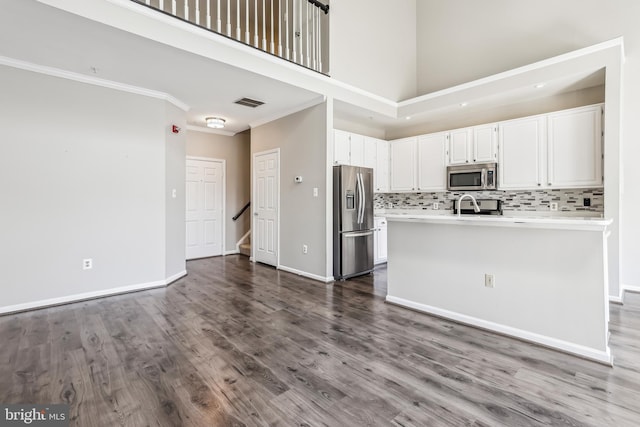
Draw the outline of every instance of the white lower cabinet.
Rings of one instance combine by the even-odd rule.
[[[374,234],[374,264],[379,264],[387,262],[387,222],[386,218],[382,217],[375,217],[374,220],[375,227]]]

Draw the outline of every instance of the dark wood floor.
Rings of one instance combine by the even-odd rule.
[[[0,403],[70,403],[73,426],[159,425],[226,426],[254,425],[345,426],[383,425],[416,426],[516,426],[539,425],[640,426],[640,294],[629,294],[625,306],[612,305],[611,327],[616,366],[612,368],[384,303],[386,269],[378,270],[375,275],[328,286],[250,262],[241,255],[188,262],[189,275],[168,288],[108,298],[8,316],[0,317]]]

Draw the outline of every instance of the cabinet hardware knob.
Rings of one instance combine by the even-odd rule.
[[[536,184],[539,186],[541,186],[541,183]]]
[[[548,182],[548,185],[552,185],[552,183],[550,182]]]

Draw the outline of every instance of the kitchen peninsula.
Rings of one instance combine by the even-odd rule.
[[[523,339],[608,364],[612,362],[608,341],[607,229],[612,221],[599,218],[499,216],[455,216],[451,214],[397,213],[387,211],[388,229],[388,302]]]

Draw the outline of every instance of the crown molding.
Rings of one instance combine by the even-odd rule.
[[[45,66],[4,56],[0,56],[0,65],[2,65],[23,70],[79,82],[121,91],[149,97],[164,100],[186,112],[192,108],[189,105],[166,93],[113,81],[69,71],[53,67]]]

